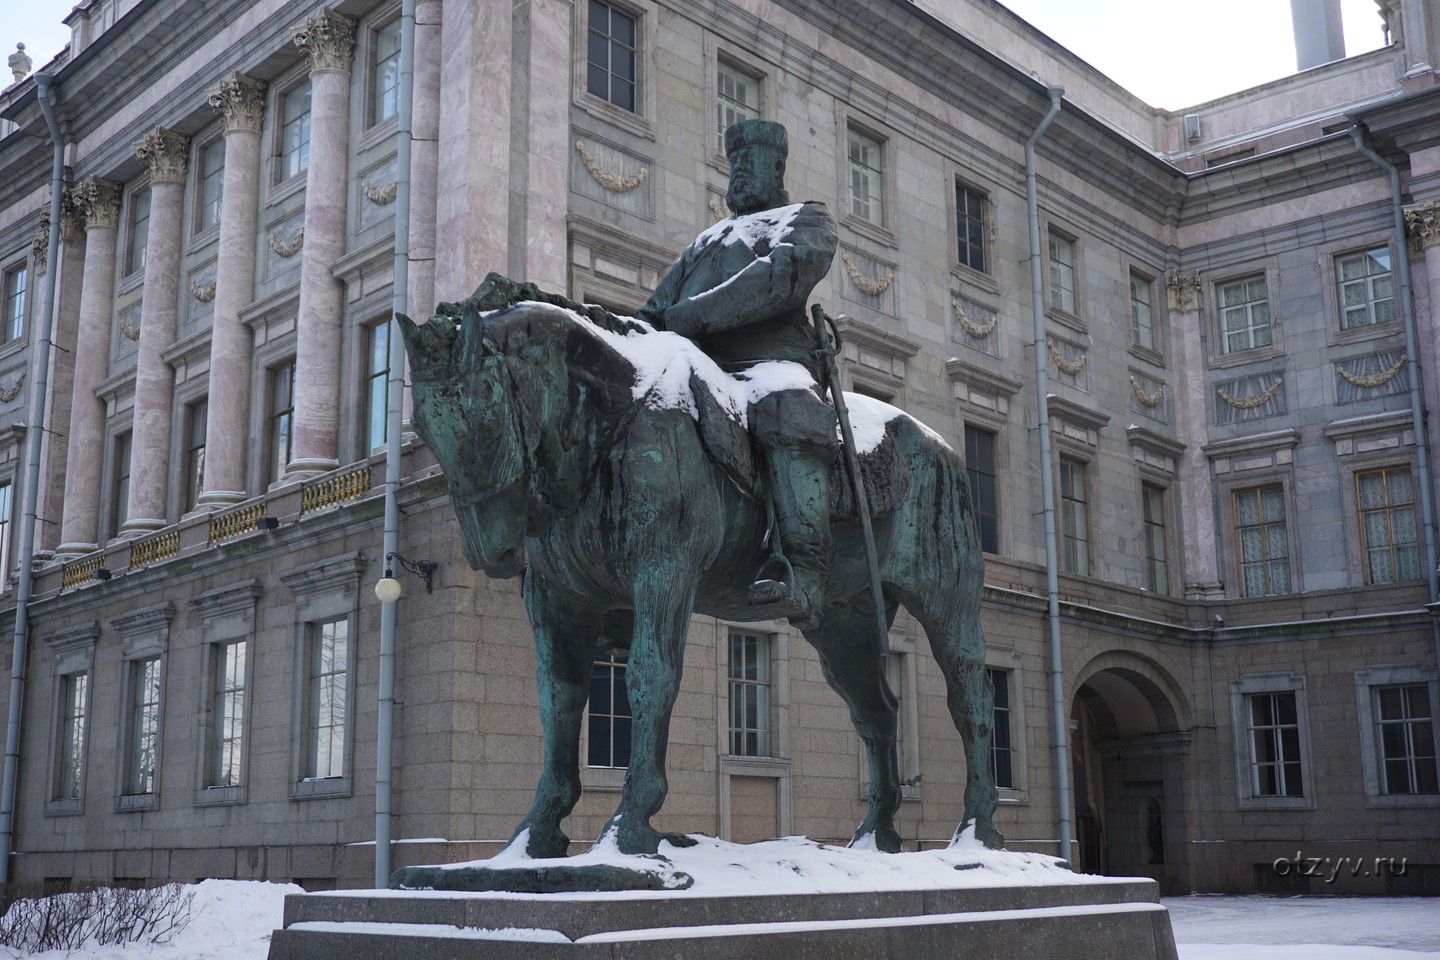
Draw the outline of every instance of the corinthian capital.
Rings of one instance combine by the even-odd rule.
[[[1170,309],[1183,312],[1199,309],[1199,298],[1200,282],[1198,274],[1184,274],[1173,272],[1165,276],[1168,295],[1168,305]]]
[[[95,176],[91,176],[77,184],[74,190],[76,208],[83,217],[87,228],[98,227],[118,228],[121,196],[121,184]]]
[[[319,70],[349,71],[355,37],[356,19],[323,7],[293,32],[294,42],[308,58],[312,72]]]
[[[1417,257],[1422,256],[1425,248],[1440,242],[1440,199],[1435,199],[1412,206],[1404,211],[1404,216],[1407,238],[1412,256]]]
[[[61,236],[63,240],[83,240],[86,223],[84,209],[80,206],[79,199],[75,191],[67,191],[62,195],[61,212]]]
[[[37,230],[32,239],[31,255],[37,273],[43,273],[47,267],[49,238],[51,225],[49,208],[45,207],[41,212]]]
[[[237,71],[221,81],[220,85],[207,93],[207,101],[213,110],[224,117],[226,130],[249,130],[258,132],[261,128],[266,82],[252,78]]]
[[[135,153],[145,166],[152,181],[183,181],[185,174],[189,137],[169,129],[158,127],[134,144]]]

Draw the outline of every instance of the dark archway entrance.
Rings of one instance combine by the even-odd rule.
[[[1117,876],[1147,876],[1159,880],[1163,894],[1189,891],[1183,768],[1190,733],[1180,730],[1174,705],[1154,681],[1133,669],[1113,667],[1095,672],[1082,683],[1072,703],[1070,722],[1075,832],[1078,847],[1077,868],[1083,872]]]

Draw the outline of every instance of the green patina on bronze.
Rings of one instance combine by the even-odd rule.
[[[742,622],[788,615],[818,652],[825,677],[845,701],[864,744],[870,779],[867,815],[851,840],[895,852],[901,844],[893,822],[901,800],[895,696],[886,684],[859,523],[836,459],[834,413],[813,390],[784,390],[762,398],[748,410],[749,433],[692,377],[695,409],[650,406],[632,396],[635,367],[573,314],[614,333],[639,331],[634,322],[491,273],[474,295],[421,325],[399,318],[411,362],[416,428],[434,452],[448,479],[467,560],[494,578],[524,574],[524,597],[536,640],[544,754],[534,802],[511,842],[533,858],[563,857],[570,843],[560,827],[580,796],[580,729],[596,647],[627,648],[632,729],[631,756],[620,804],[600,837],[626,854],[656,854],[661,841],[693,843],[650,825],[665,799],[668,730],[691,612]],[[733,172],[727,200],[738,215],[712,227],[682,254],[638,316],[655,327],[688,337],[732,373],[760,361],[786,358],[821,374],[805,300],[828,270],[835,251],[834,224],[822,203],[790,204],[783,190],[785,132],[777,124],[749,120],[726,132]],[[968,769],[963,823],[990,847],[1003,843],[991,822],[996,799],[990,771],[992,701],[979,618],[983,563],[963,464],[950,448],[906,416],[888,421],[883,441],[859,458],[869,497],[888,623],[902,603],[923,626],[946,681],[950,714],[964,741]],[[772,501],[780,543],[795,569],[788,583],[777,583],[765,535]],[[391,886],[428,885],[400,870]],[[755,218],[781,223],[767,234]]]

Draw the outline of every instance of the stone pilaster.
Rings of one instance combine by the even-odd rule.
[[[1440,198],[1433,198],[1411,206],[1403,212],[1412,269],[1412,291],[1418,327],[1421,386],[1433,404],[1440,393],[1440,359],[1433,331],[1440,305]],[[1433,415],[1428,419],[1427,432],[1433,450],[1440,432],[1440,423]],[[1440,477],[1436,477],[1437,488],[1434,492],[1440,495]],[[1419,319],[1428,316],[1430,321]]]
[[[104,448],[104,404],[95,396],[94,387],[108,376],[109,329],[115,279],[117,238],[121,192],[120,184],[93,176],[78,184],[73,191],[75,209],[84,219],[86,236],[76,344],[74,383],[67,441],[67,469],[64,476],[64,508],[57,557],[75,557],[98,548],[101,465],[101,454]]]
[[[221,204],[210,361],[206,461],[199,507],[213,510],[244,499],[252,331],[240,319],[240,310],[253,299],[261,148],[261,126],[266,83],[236,72],[207,94],[210,106],[224,118],[226,139],[224,181]]]
[[[1209,437],[1205,385],[1206,356],[1201,338],[1203,320],[1200,301],[1201,284],[1198,275],[1175,272],[1166,276],[1168,319],[1177,355],[1177,433],[1186,446],[1177,475],[1183,545],[1185,592],[1186,599],[1219,599],[1223,597],[1217,566],[1215,519],[1211,491],[1211,469],[1202,449]]]
[[[145,257],[139,343],[136,367],[129,498],[126,521],[119,532],[122,537],[135,537],[165,526],[174,373],[161,354],[175,341],[178,305],[184,183],[189,137],[159,127],[135,144],[135,152],[150,176],[150,220]]]
[[[42,559],[52,556],[59,542],[64,506],[64,478],[67,474],[68,452],[65,436],[69,427],[74,399],[75,369],[86,245],[85,220],[72,191],[62,195],[60,227],[59,272],[57,279],[55,313],[52,340],[57,349],[51,351],[49,382],[50,399],[46,417],[52,428],[42,440],[42,484],[38,506],[38,539],[36,554]]]
[[[338,439],[342,287],[329,266],[344,254],[345,242],[349,116],[349,71],[354,38],[354,19],[323,8],[296,31],[293,39],[309,60],[311,80],[311,137],[307,178],[297,331],[294,401],[294,431],[291,459],[285,479],[298,479],[331,469],[338,464]]]

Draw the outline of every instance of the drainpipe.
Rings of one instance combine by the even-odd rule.
[[[1369,130],[1359,121],[1349,131],[1357,150],[1388,174],[1390,181],[1394,237],[1400,287],[1400,303],[1408,363],[1409,397],[1416,448],[1416,463],[1419,476],[1421,522],[1425,555],[1426,575],[1430,604],[1440,601],[1440,585],[1437,581],[1437,555],[1432,480],[1418,362],[1418,344],[1408,243],[1405,230],[1401,180],[1398,168],[1379,155],[1364,140]],[[1432,617],[1432,631],[1436,646],[1437,664],[1440,664],[1440,618]]]
[[[27,429],[27,455],[24,511],[19,542],[19,578],[16,591],[15,618],[3,781],[0,785],[0,885],[10,881],[10,860],[14,845],[14,817],[18,787],[20,739],[28,637],[28,623],[41,462],[41,448],[45,421],[56,284],[60,257],[61,199],[65,186],[64,146],[52,106],[54,77],[49,73],[35,73],[37,100],[53,141],[49,241],[40,330],[37,340],[36,374]]]
[[[1049,109],[1025,145],[1026,185],[1033,322],[1033,344],[1038,420],[1040,479],[1042,491],[1050,670],[1057,791],[1059,847],[1061,859],[1071,861],[1071,839],[1068,711],[1065,704],[1059,612],[1055,503],[1048,407],[1048,385],[1044,359],[1045,351],[1044,311],[1037,189],[1035,146],[1061,109],[1063,86],[1051,85],[1046,88],[1050,101]]]
[[[385,568],[391,569],[390,555],[399,551],[399,522],[398,493],[401,481],[401,444],[404,373],[404,355],[399,326],[393,315],[407,310],[411,156],[415,0],[403,0],[401,17],[397,131],[397,189],[395,207],[392,312],[388,335],[387,413],[383,545]],[[396,652],[398,598],[381,602],[380,661],[376,755],[375,837],[375,888],[386,888],[391,871],[391,832]]]

